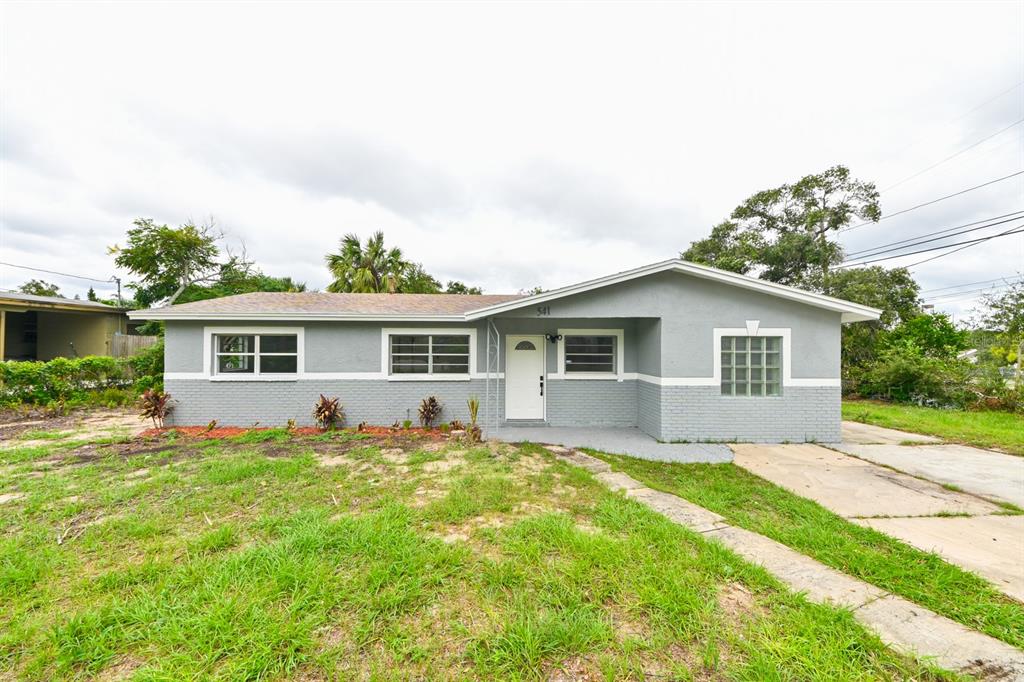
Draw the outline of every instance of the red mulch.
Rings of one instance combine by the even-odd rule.
[[[271,430],[272,427],[251,428],[247,427],[217,427],[210,429],[206,426],[177,426],[173,427],[150,428],[138,435],[142,437],[158,437],[174,431],[178,436],[206,439],[215,439],[239,436],[249,432]],[[369,435],[382,437],[398,435],[411,436],[439,440],[445,439],[447,434],[435,429],[428,430],[418,427],[406,429],[394,429],[390,427],[376,426],[366,426],[358,432]],[[325,430],[315,427],[296,427],[291,433],[296,436],[310,436],[324,434]],[[356,432],[357,429],[338,429],[338,431]]]

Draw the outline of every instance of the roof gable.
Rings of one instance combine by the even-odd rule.
[[[663,272],[675,272],[694,276],[841,313],[843,322],[865,321],[878,319],[882,311],[867,306],[735,273],[693,263],[679,259],[672,259],[561,288],[543,293],[489,306],[469,312],[466,316],[466,320],[474,320],[517,309],[562,298]]]

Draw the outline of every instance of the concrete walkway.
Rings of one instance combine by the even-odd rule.
[[[722,516],[673,495],[652,490],[625,474],[612,471],[607,463],[584,454],[558,447],[550,447],[559,459],[592,471],[598,480],[679,524],[720,542],[748,560],[761,565],[793,590],[804,593],[808,599],[821,603],[827,602],[851,609],[855,618],[895,649],[933,660],[938,666],[1000,680],[1024,680],[1024,653],[1001,641],[968,628],[899,597],[828,567],[769,538],[727,524]]]
[[[694,443],[662,443],[636,428],[585,427],[507,426],[487,431],[487,436],[508,442],[528,441],[541,444],[554,444],[572,448],[586,447],[608,453],[627,455],[643,459],[667,462],[696,463],[725,463],[733,461],[733,452],[727,445]]]

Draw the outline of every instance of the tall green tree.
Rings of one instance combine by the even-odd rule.
[[[829,274],[843,259],[842,247],[833,237],[854,220],[877,221],[880,217],[879,193],[874,184],[852,178],[848,169],[840,165],[818,174],[808,175],[793,183],[756,193],[734,209],[729,219],[713,227],[710,237],[693,242],[680,256],[685,259],[783,284],[804,286],[813,277],[826,282]]]
[[[1019,281],[998,293],[987,294],[982,297],[981,324],[998,333],[1005,345],[1016,349],[1016,367],[1015,380],[1018,390],[1021,386],[1022,374],[1022,364],[1024,356],[1024,281]]]
[[[347,234],[342,238],[338,253],[329,254],[324,258],[334,280],[328,285],[327,290],[331,292],[374,293],[397,293],[400,283],[410,267],[409,263],[403,259],[401,250],[396,247],[389,249],[385,247],[383,232],[377,231],[367,241],[364,248],[357,234]]]
[[[333,279],[326,289],[331,292],[372,293],[479,294],[483,291],[478,287],[471,287],[460,281],[449,281],[443,289],[439,280],[428,272],[421,263],[406,261],[400,248],[389,248],[385,246],[383,232],[377,231],[363,244],[356,234],[348,234],[341,240],[338,252],[326,255],[325,259]]]
[[[211,223],[200,225],[189,222],[176,228],[157,224],[152,219],[137,219],[127,233],[126,247],[115,245],[109,251],[116,255],[115,263],[138,277],[139,281],[128,285],[134,290],[137,303],[146,306],[163,301],[171,305],[190,286],[219,282],[225,272],[248,271],[252,266],[243,253],[238,256],[225,247],[223,255],[219,243],[224,241],[224,234]]]
[[[55,284],[50,283],[42,280],[32,279],[22,284],[18,287],[18,291],[22,293],[40,296],[59,297],[59,287]]]

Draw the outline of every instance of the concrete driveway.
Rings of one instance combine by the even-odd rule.
[[[809,444],[779,445],[733,444],[736,464],[792,492],[811,499],[853,522],[881,531],[925,551],[935,552],[949,561],[986,578],[1005,593],[1024,602],[1024,516],[1006,516],[1004,508],[982,497],[1013,502],[1018,488],[1024,487],[1024,459],[974,448],[933,444],[929,436],[919,441],[909,434],[857,424],[854,429],[843,431],[855,441],[825,447]],[[949,484],[977,495],[950,489],[941,484]],[[923,443],[918,445],[897,445],[903,442]],[[864,459],[847,453],[865,453]]]

